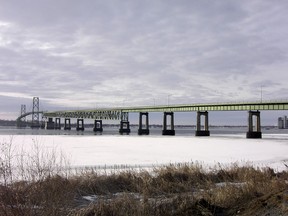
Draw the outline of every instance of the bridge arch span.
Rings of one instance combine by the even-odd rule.
[[[21,119],[27,116],[35,114],[42,114],[45,112],[41,111],[36,111],[38,112],[28,112],[21,115],[16,119],[16,125],[17,127],[21,127],[23,125],[23,121],[21,121]]]

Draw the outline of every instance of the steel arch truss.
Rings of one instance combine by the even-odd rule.
[[[123,112],[120,110],[93,110],[89,111],[63,111],[47,113],[43,114],[47,117],[51,117],[70,118],[75,118],[80,119],[78,118],[89,119],[110,120],[124,120],[128,121],[128,112]]]

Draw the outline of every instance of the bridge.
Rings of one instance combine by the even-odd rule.
[[[129,113],[139,113],[139,124],[138,135],[149,134],[149,112],[163,112],[163,126],[162,135],[175,135],[174,124],[174,112],[197,112],[197,121],[195,135],[198,136],[210,136],[208,115],[209,111],[248,111],[248,131],[246,135],[247,138],[262,138],[260,118],[260,111],[265,110],[288,110],[288,101],[262,101],[258,102],[224,103],[194,104],[167,105],[155,106],[124,107],[109,108],[105,108],[78,110],[68,110],[49,112],[43,112],[43,116],[49,119],[46,123],[46,129],[57,129],[61,128],[60,119],[65,118],[64,129],[71,130],[70,118],[77,118],[77,130],[84,130],[84,119],[94,119],[94,132],[103,131],[102,124],[102,120],[120,120],[120,128],[119,130],[120,134],[126,133],[130,133],[129,118]],[[204,115],[204,128],[201,124],[201,119]],[[255,128],[253,119],[257,118]],[[143,117],[145,117],[144,124],[143,123]],[[54,124],[53,118],[55,118],[55,122]]]
[[[33,97],[32,110],[33,111],[27,112],[26,111],[26,105],[21,104],[21,110],[20,115],[16,120],[16,125],[18,128],[25,127],[28,125],[32,126],[30,127],[33,128],[37,128],[41,127],[41,124],[39,120],[39,115],[44,113],[43,112],[39,110],[40,105],[39,101],[39,97]],[[32,115],[32,119],[31,122],[26,121],[26,117],[30,115]]]
[[[26,126],[26,125],[22,119],[30,115],[32,115],[32,116],[36,114],[36,115],[41,114],[43,114],[43,111],[30,111],[32,112],[27,112],[20,115],[16,120],[17,127],[19,127]],[[31,121],[31,127],[36,127],[40,126],[40,124],[38,121],[38,126],[34,125],[33,124]]]

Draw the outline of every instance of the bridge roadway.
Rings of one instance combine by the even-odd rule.
[[[172,105],[150,106],[128,107],[102,108],[83,110],[68,110],[49,112],[43,112],[43,115],[47,117],[74,118],[102,119],[119,120],[124,119],[127,117],[126,113],[155,112],[187,112],[196,111],[194,112],[203,111],[234,111],[271,110],[288,110],[288,101],[266,101],[262,102],[253,102],[231,103],[221,103],[199,104],[190,104]]]
[[[208,111],[248,111],[248,127],[247,138],[262,138],[260,119],[260,110],[288,110],[288,101],[258,101],[258,102],[224,103],[194,104],[168,105],[154,106],[121,107],[111,108],[102,108],[83,110],[68,110],[49,112],[43,112],[43,115],[49,119],[48,124],[53,128],[61,128],[60,118],[65,118],[65,124],[64,129],[71,129],[70,122],[70,118],[77,118],[77,130],[84,130],[83,119],[95,119],[94,131],[103,131],[102,126],[102,120],[121,120],[119,132],[121,133],[130,133],[130,130],[128,117],[129,113],[139,113],[139,127],[138,134],[149,134],[149,123],[148,116],[149,112],[164,112],[163,123],[163,128],[162,135],[175,135],[174,124],[174,112],[197,112],[197,119],[195,135],[198,136],[209,136],[210,134],[208,126],[209,125],[208,118]],[[201,125],[201,116],[204,116],[204,130]],[[256,116],[256,124],[254,128],[253,124],[253,120]],[[143,115],[146,119],[146,122],[143,126]],[[57,119],[54,127],[53,117]],[[167,123],[170,116],[170,125]]]

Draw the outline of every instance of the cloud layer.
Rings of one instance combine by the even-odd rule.
[[[287,17],[288,2],[284,0],[267,1],[257,0],[230,1],[162,0],[151,1],[145,0],[84,0],[80,1],[60,0],[25,0],[0,0],[0,99],[6,103],[0,106],[1,113],[19,111],[21,102],[32,101],[32,96],[38,96],[47,109],[58,109],[108,106],[167,104],[168,97],[171,103],[189,103],[250,100],[260,100],[261,94],[264,100],[287,98],[288,63],[287,59],[288,41]],[[5,114],[1,114],[0,118],[5,118]]]

